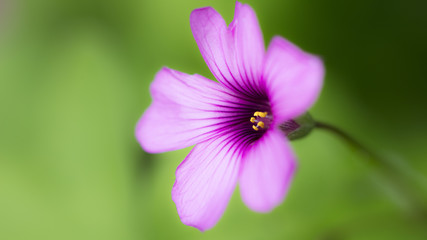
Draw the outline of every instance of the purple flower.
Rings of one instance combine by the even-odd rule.
[[[266,52],[261,31],[255,14],[251,7],[237,2],[234,19],[228,27],[220,15],[213,8],[209,7],[194,10],[190,17],[191,29],[203,57],[218,82],[210,80],[200,75],[190,75],[166,68],[158,72],[150,88],[153,101],[140,120],[136,129],[136,136],[141,145],[148,153],[159,153],[196,145],[176,170],[176,179],[172,192],[172,199],[176,204],[179,216],[183,223],[204,231],[214,226],[222,215],[238,182],[243,201],[251,209],[258,212],[268,212],[281,203],[285,196],[296,167],[295,157],[286,136],[278,127],[283,123],[301,115],[314,103],[321,89],[324,72],[322,61],[318,58],[306,53],[282,37],[274,37]]]

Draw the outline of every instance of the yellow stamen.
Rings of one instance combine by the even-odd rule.
[[[268,112],[260,112],[259,111],[258,116],[263,118],[267,116]]]
[[[254,123],[256,119],[254,118],[256,117],[251,117],[250,122]]]
[[[259,127],[264,128],[265,126],[264,122],[261,121],[257,123],[257,127]]]
[[[252,126],[255,131],[256,131],[260,130],[255,126],[254,125]]]
[[[260,116],[258,114],[261,112],[256,111],[254,114],[255,117]]]

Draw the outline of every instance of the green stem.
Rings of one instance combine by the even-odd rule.
[[[325,123],[316,121],[314,127],[317,128],[326,130],[331,132],[337,135],[347,142],[350,145],[356,149],[362,152],[366,155],[366,157],[370,162],[371,163],[377,165],[385,162],[384,159],[383,159],[374,152],[369,149],[362,144],[358,141],[342,130],[332,125]]]
[[[403,173],[389,161],[368,148],[342,130],[332,125],[325,123],[316,121],[314,124],[315,128],[326,130],[342,138],[346,142],[353,147],[364,154],[371,165],[374,166],[377,171],[390,188],[402,198],[412,214],[426,218],[427,208],[425,202],[415,188],[408,183],[411,179],[406,179]]]

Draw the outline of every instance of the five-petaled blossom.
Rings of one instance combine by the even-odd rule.
[[[182,222],[203,231],[213,227],[222,215],[237,183],[244,203],[251,209],[258,212],[268,212],[281,203],[287,191],[296,166],[294,154],[286,137],[279,127],[283,123],[301,115],[313,104],[320,92],[323,80],[324,70],[322,60],[303,51],[283,38],[274,36],[266,52],[261,30],[255,14],[251,7],[237,2],[234,19],[228,27],[220,14],[210,7],[193,10],[190,17],[191,30],[203,57],[212,73],[219,82],[213,81],[199,75],[190,75],[166,68],[159,70],[150,88],[153,102],[140,119],[136,129],[136,136],[143,149],[151,153],[159,153],[196,145],[176,170],[176,179],[172,192],[172,197]]]

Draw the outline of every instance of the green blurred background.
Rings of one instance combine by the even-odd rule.
[[[418,216],[419,210],[406,201],[402,193],[393,191],[389,184],[366,163],[364,155],[350,148],[334,136],[318,129],[307,138],[292,143],[299,158],[298,172],[285,202],[269,214],[254,213],[245,207],[236,191],[222,219],[213,229],[203,233],[180,222],[171,195],[175,169],[190,149],[156,155],[145,154],[135,140],[133,130],[138,119],[150,102],[148,87],[155,74],[163,65],[188,73],[198,73],[211,77],[192,36],[189,25],[189,14],[195,8],[212,5],[229,23],[233,17],[235,1],[173,1],[39,0],[0,0],[0,239],[127,239],[423,239],[427,239],[427,221]],[[322,56],[328,70],[321,97],[311,111],[314,117],[341,127],[394,162],[410,181],[413,191],[425,197],[427,168],[426,127],[427,109],[427,26],[426,1],[382,0],[343,1],[335,0],[261,1],[247,0],[257,13],[267,44],[274,34],[284,36],[307,51]]]

